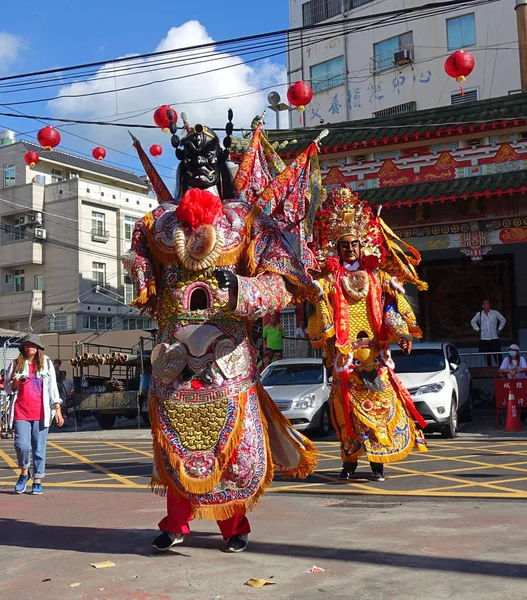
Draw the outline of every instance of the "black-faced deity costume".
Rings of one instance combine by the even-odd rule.
[[[249,512],[272,481],[276,466],[285,475],[305,477],[316,468],[316,452],[313,444],[292,428],[260,385],[257,370],[257,353],[250,336],[251,321],[281,309],[307,294],[312,284],[306,268],[313,259],[301,235],[293,230],[299,214],[292,215],[289,232],[298,243],[295,250],[287,236],[287,211],[310,210],[306,196],[313,174],[309,164],[316,160],[317,147],[315,142],[287,169],[271,149],[258,126],[231,188],[226,167],[227,151],[222,149],[216,134],[203,125],[195,125],[182,141],[173,140],[180,163],[180,199],[173,200],[135,141],[161,203],[136,224],[131,251],[123,260],[138,289],[134,305],[157,319],[157,345],[152,354],[152,375],[149,403],[154,449],[153,490],[186,501],[194,517],[223,520]]]

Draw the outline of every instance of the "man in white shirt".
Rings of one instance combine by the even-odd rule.
[[[472,328],[480,333],[479,352],[486,353],[497,352],[501,352],[501,346],[499,338],[499,334],[503,329],[506,323],[506,319],[502,314],[495,310],[491,309],[491,304],[489,300],[484,300],[482,304],[482,310],[476,313],[471,322]],[[498,355],[487,354],[487,366],[492,366],[492,357],[495,361],[499,366],[499,359]]]

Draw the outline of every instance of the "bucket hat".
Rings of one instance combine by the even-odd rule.
[[[40,350],[44,350],[40,336],[32,333],[30,333],[26,335],[21,339],[19,346],[20,351],[22,351],[25,342],[30,342],[36,345]]]

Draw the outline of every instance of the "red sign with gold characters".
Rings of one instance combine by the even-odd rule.
[[[499,232],[499,238],[501,242],[505,244],[510,243],[518,243],[527,241],[527,227],[523,226],[524,227],[519,227],[504,229]]]

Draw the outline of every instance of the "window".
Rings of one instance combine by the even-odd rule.
[[[130,241],[132,240],[132,234],[135,226],[136,220],[134,217],[129,216],[125,216],[124,219],[124,236],[125,240]]]
[[[13,277],[12,273],[6,273],[5,276],[4,280],[6,285],[12,285],[13,283]]]
[[[413,51],[413,32],[411,31],[382,41],[374,44],[374,72],[378,72],[390,68],[394,66],[394,54],[399,51],[407,49]]]
[[[373,113],[373,117],[380,117],[389,116],[407,113],[416,111],[416,104],[415,100],[410,102],[406,103],[381,110]]]
[[[113,318],[111,317],[84,315],[83,316],[83,328],[89,330],[101,331],[102,330],[108,330],[112,329],[112,324]]]
[[[303,21],[303,26],[307,26],[312,25],[341,14],[342,6],[341,0],[310,0],[310,1],[302,5]]]
[[[336,58],[311,67],[311,78],[312,88],[315,93],[337,86],[345,84],[345,72],[344,57],[341,56]]]
[[[51,173],[51,179],[52,183],[55,183],[63,181],[64,177],[62,171],[58,169],[52,168]]]
[[[123,318],[123,330],[134,330],[147,329],[151,328],[152,323],[150,319],[146,318]]]
[[[64,331],[68,331],[73,329],[72,322],[72,315],[57,315],[55,316],[49,316],[47,324],[47,330],[51,332]]]
[[[135,287],[130,277],[125,275],[124,282],[124,301],[128,306],[132,302],[135,296]]]
[[[446,20],[447,28],[448,51],[475,45],[476,43],[475,18],[475,14],[473,13],[449,19]]]
[[[20,226],[15,226],[14,228],[13,226],[14,241],[24,240],[25,236],[25,228]]]
[[[19,331],[20,329],[20,321],[18,320],[9,320],[8,323],[8,329],[12,330],[13,331]]]
[[[464,96],[459,92],[451,94],[451,105],[456,105],[462,103],[477,101],[478,99],[478,93],[477,89],[464,90]]]
[[[14,291],[17,292],[24,292],[25,290],[25,270],[23,269],[18,269],[14,271],[15,279],[14,277],[15,282]]]
[[[3,165],[3,186],[5,187],[14,186],[16,183],[16,165],[13,163],[9,164]]]
[[[106,266],[104,263],[96,262],[92,262],[92,278],[94,283],[98,285],[105,286],[106,284]]]
[[[105,216],[103,213],[92,211],[92,235],[103,236],[105,235]]]
[[[35,274],[34,279],[33,289],[41,291],[45,288],[44,287],[43,275],[36,275]]]

